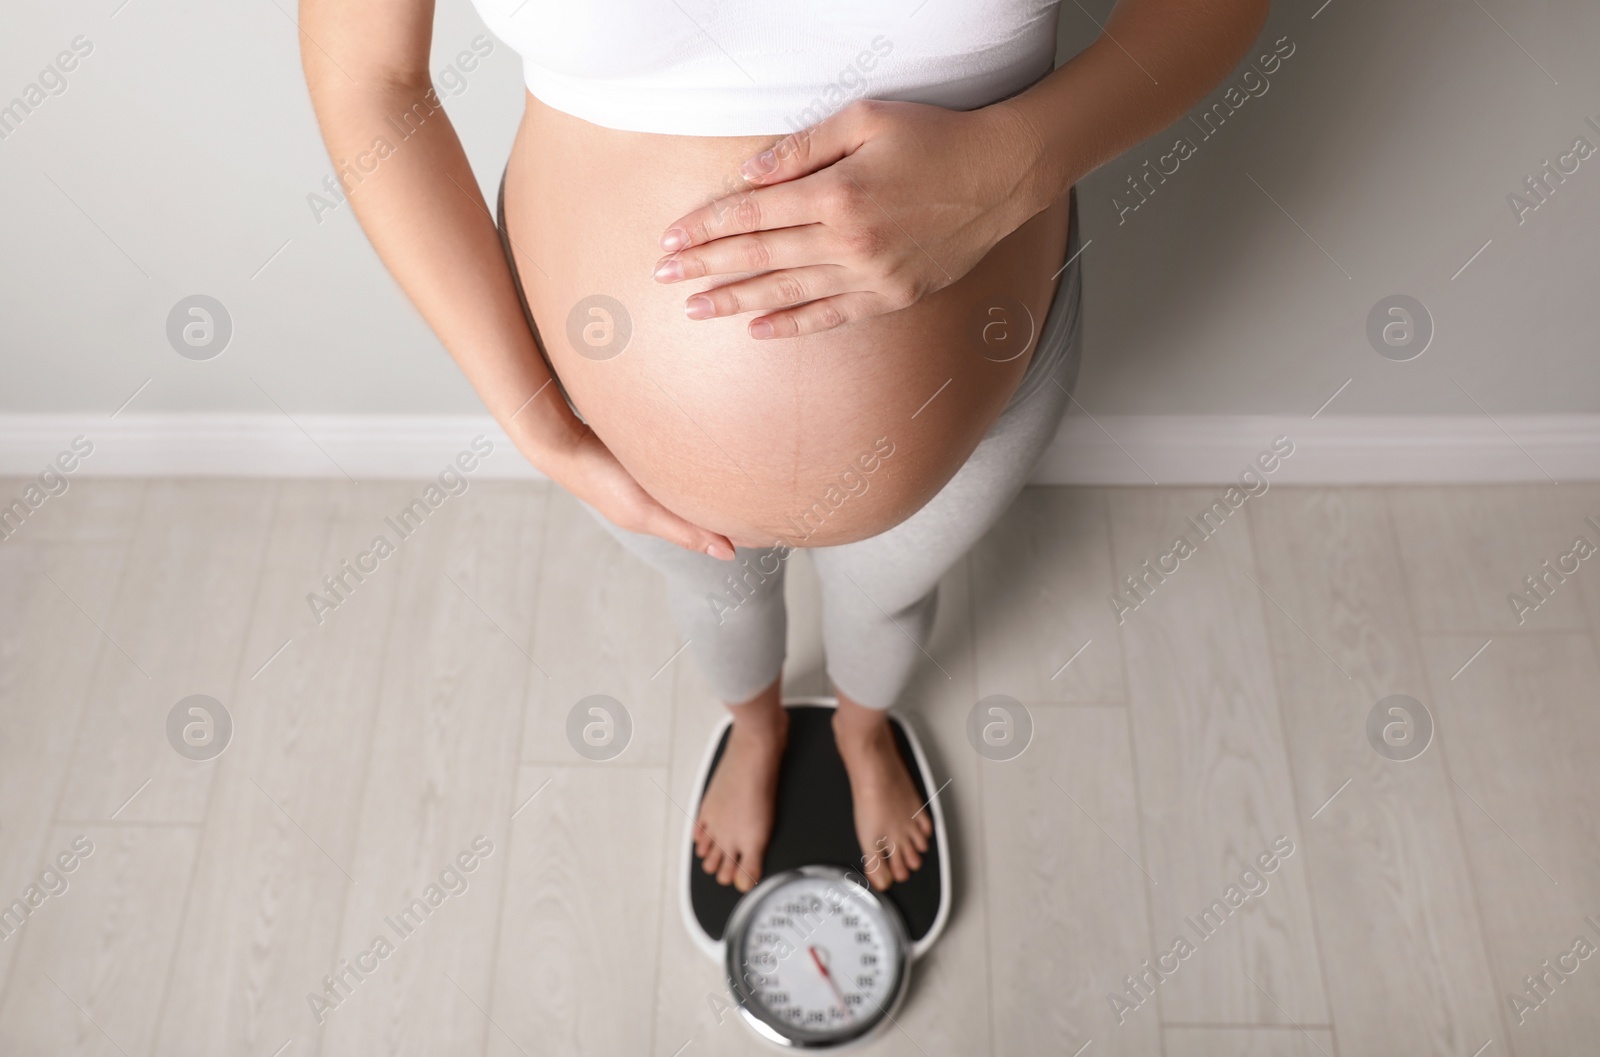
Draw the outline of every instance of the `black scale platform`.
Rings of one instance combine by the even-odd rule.
[[[848,777],[835,745],[831,723],[833,708],[823,705],[786,705],[790,715],[789,734],[778,787],[774,829],[763,861],[762,878],[805,865],[831,865],[861,873],[864,853],[856,838]],[[884,895],[900,911],[913,944],[925,937],[934,926],[945,894],[937,827],[921,866],[906,883],[893,883]],[[700,858],[689,852],[689,905],[702,930],[714,941],[720,941],[729,918],[741,895],[735,887],[721,885],[703,870]],[[922,800],[928,800],[930,776],[922,773],[901,722],[891,715],[895,737]],[[707,772],[707,785],[719,762],[729,733],[724,729]]]

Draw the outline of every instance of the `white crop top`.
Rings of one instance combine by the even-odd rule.
[[[630,131],[709,136],[783,134],[811,125],[858,98],[914,101],[960,110],[983,107],[1025,89],[1054,68],[1058,0],[472,0],[488,29],[522,57],[527,89],[545,104],[598,125]]]

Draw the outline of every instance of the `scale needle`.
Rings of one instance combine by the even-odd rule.
[[[840,1007],[846,1015],[853,1018],[853,1014],[831,973],[820,957],[815,946],[808,946],[808,950],[813,961],[819,971],[832,989],[838,1001]]]

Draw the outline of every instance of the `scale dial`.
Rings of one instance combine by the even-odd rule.
[[[729,920],[725,936],[726,966],[731,989],[744,1017],[761,1036],[781,1045],[802,1048],[828,1048],[860,1039],[884,1024],[903,996],[907,981],[907,933],[895,907],[840,869],[813,866],[782,873],[766,879],[741,899]]]

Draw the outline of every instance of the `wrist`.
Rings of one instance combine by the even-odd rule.
[[[557,392],[550,405],[545,402],[546,394],[542,394],[500,424],[516,448],[536,469],[553,480],[559,480],[579,449],[588,429],[570,410]]]
[[[1008,200],[1021,214],[1017,221],[1018,225],[1052,205],[1068,192],[1075,180],[1061,160],[1059,151],[1054,150],[1041,133],[1032,114],[1019,96],[990,105],[980,111],[989,117],[994,133],[1003,145],[999,153],[1005,168],[1009,187]]]

